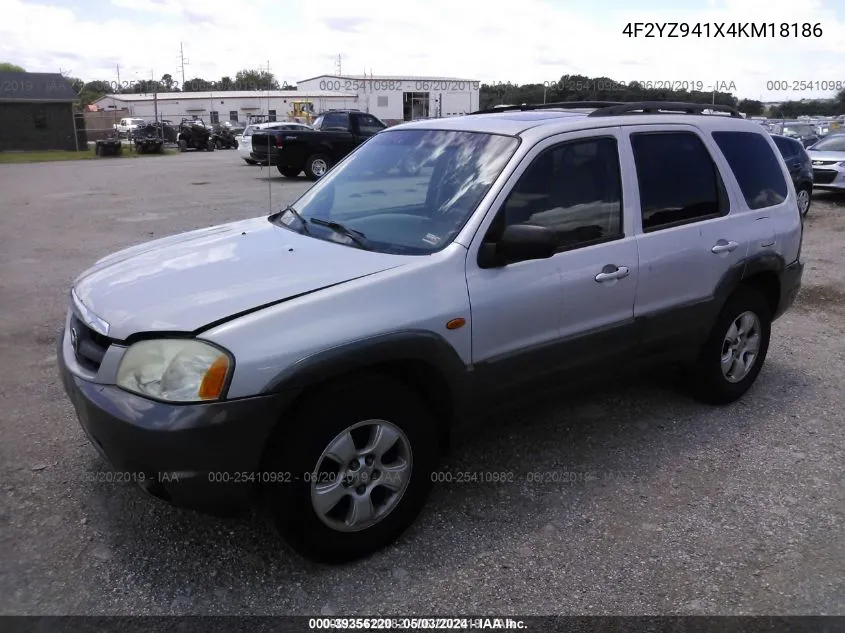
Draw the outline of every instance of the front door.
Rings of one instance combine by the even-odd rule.
[[[524,171],[517,171],[501,194],[468,253],[467,276],[472,315],[473,363],[481,384],[495,390],[566,369],[578,368],[634,348],[636,339],[631,335],[638,266],[636,241],[624,218],[621,174],[618,147],[619,130],[613,129],[555,136],[534,148],[523,161]],[[519,223],[546,226],[557,235],[558,251],[548,259],[518,262],[495,268],[480,268],[477,253],[483,244],[495,242],[506,226]]]

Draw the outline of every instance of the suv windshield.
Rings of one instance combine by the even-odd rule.
[[[383,252],[423,255],[440,250],[452,241],[512,156],[519,143],[515,137],[471,132],[420,130],[383,131],[370,139],[322,178],[292,205],[307,224],[307,231],[314,237],[354,245],[356,241],[324,222],[339,223],[366,239],[367,248]],[[294,220],[283,220],[283,224],[290,225]],[[324,220],[319,225],[310,219]]]

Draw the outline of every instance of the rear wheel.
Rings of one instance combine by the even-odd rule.
[[[288,178],[294,178],[298,177],[302,170],[298,168],[289,167],[283,166],[277,166],[278,171],[284,176]]]
[[[804,185],[797,192],[797,199],[799,210],[802,216],[806,216],[811,206],[811,187]]]
[[[768,349],[771,330],[771,314],[767,302],[758,291],[750,287],[740,287],[728,300],[719,315],[707,340],[701,349],[695,366],[689,377],[696,397],[702,401],[712,404],[727,404],[735,401],[745,394],[754,382],[762,368]]]
[[[307,158],[304,170],[307,177],[311,180],[316,181],[326,173],[330,167],[330,162],[327,156],[320,154],[314,154]]]
[[[437,459],[437,423],[416,393],[400,383],[374,375],[326,385],[303,402],[270,442],[266,463],[269,473],[291,473],[290,480],[275,485],[271,492],[277,527],[290,546],[306,558],[323,562],[343,562],[363,557],[391,543],[413,522],[424,504],[432,484],[432,475]]]
[[[214,151],[216,145],[215,141],[211,140],[209,140],[206,146],[206,150],[209,151]]]

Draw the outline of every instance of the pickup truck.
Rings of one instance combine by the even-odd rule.
[[[318,180],[334,165],[359,145],[388,126],[371,114],[353,110],[337,110],[321,114],[315,121],[311,130],[300,131],[264,129],[252,135],[251,161],[276,166],[282,176],[295,179],[303,170],[310,181]]]
[[[137,128],[146,124],[143,118],[122,118],[119,123],[113,125],[114,130],[122,137],[130,137]]]

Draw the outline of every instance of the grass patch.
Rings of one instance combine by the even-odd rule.
[[[88,150],[78,151],[53,150],[22,152],[0,152],[0,164],[10,164],[67,161],[86,160],[94,159],[99,160],[111,160],[125,158],[172,155],[177,154],[178,150],[166,149],[160,154],[154,153],[139,154],[135,151],[134,146],[124,145],[122,152],[119,156],[107,156],[99,157],[95,155],[93,145]]]

